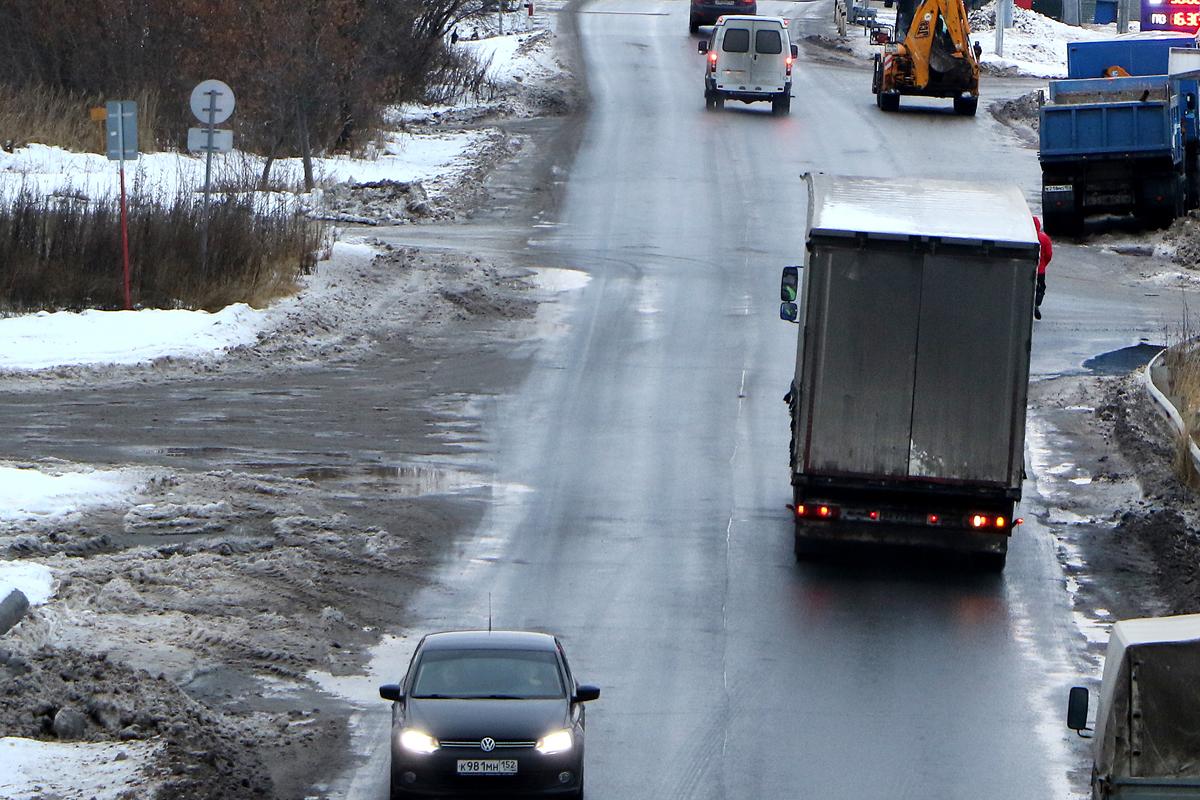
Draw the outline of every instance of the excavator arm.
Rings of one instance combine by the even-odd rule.
[[[902,0],[898,9],[897,30],[899,41],[894,47],[896,60],[907,59],[910,63],[904,83],[919,90],[927,88],[935,77],[939,83],[963,87],[964,91],[977,94],[979,65],[970,42],[970,31],[963,0]],[[884,77],[884,89],[892,89],[900,78],[893,69],[893,75]]]

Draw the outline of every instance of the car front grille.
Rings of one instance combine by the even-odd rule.
[[[495,741],[495,750],[506,749],[533,749],[536,745],[536,741]],[[444,741],[440,741],[440,746],[444,748],[466,748],[480,750],[482,749],[480,740],[461,741]]]

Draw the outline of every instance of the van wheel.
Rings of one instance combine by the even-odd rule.
[[[706,91],[705,96],[705,106],[707,110],[712,111],[716,109],[716,100],[714,94]]]
[[[699,30],[700,24],[698,18],[694,16],[689,16],[689,32],[692,34],[696,34]]]
[[[719,110],[724,109],[725,105],[725,99],[723,95],[717,94],[714,100],[715,108]]]
[[[956,114],[964,116],[975,116],[977,111],[978,101],[978,97],[973,96],[969,97],[956,97],[953,101],[954,110]]]

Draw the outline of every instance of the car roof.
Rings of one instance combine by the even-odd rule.
[[[557,647],[555,637],[549,634],[526,631],[502,631],[469,630],[465,631],[448,631],[429,634],[423,639],[422,650],[493,649],[556,651]]]
[[[752,15],[723,15],[718,23],[718,25],[731,21],[768,21],[777,22],[784,27],[788,27],[783,17]]]

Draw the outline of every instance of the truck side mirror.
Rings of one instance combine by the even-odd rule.
[[[888,31],[882,29],[878,29],[872,32],[871,39],[873,44],[886,44],[890,42],[890,35]]]
[[[796,266],[788,266],[783,268],[781,284],[781,301],[788,303],[794,303],[798,295],[798,286],[799,282],[798,273],[799,268]]]
[[[703,40],[698,43],[698,52],[703,54],[708,52],[709,44],[707,40]]]
[[[1070,688],[1067,718],[1067,727],[1082,735],[1083,731],[1087,730],[1087,723],[1089,700],[1088,688],[1077,686]]]
[[[794,323],[798,322],[798,307],[796,303],[792,302],[782,302],[780,308],[780,317],[785,321]]]
[[[790,52],[793,59],[798,58],[798,45],[794,44],[790,44]]]

